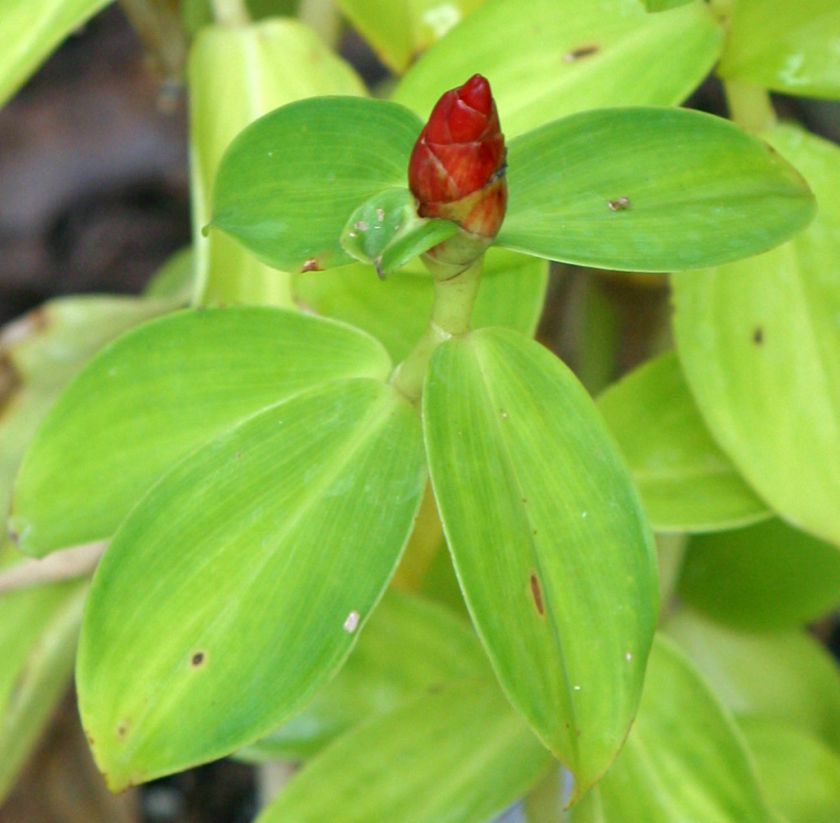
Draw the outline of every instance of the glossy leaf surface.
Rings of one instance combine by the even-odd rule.
[[[706,823],[768,823],[768,814],[749,756],[732,720],[689,660],[665,638],[658,638],[652,652],[639,712],[622,752],[606,776],[571,814],[571,823],[674,823],[678,821],[702,821]]]
[[[487,660],[475,635],[465,621],[442,606],[422,598],[389,590],[376,609],[349,658],[337,676],[319,691],[315,698],[303,711],[281,727],[245,750],[244,755],[251,760],[309,758],[332,739],[363,722],[393,709],[410,698],[458,680],[488,676]]]
[[[711,618],[737,628],[759,631],[786,628],[798,628],[826,614],[840,603],[840,554],[835,547],[774,519],[748,528],[693,537],[688,544],[679,585],[679,594],[682,599]]]
[[[711,437],[688,390],[676,356],[669,352],[642,366],[603,393],[598,400],[598,406],[629,464],[652,526],[659,531],[711,531],[758,520],[770,514],[766,506],[745,483]]]
[[[773,806],[781,811],[787,823],[835,823],[840,817],[840,756],[816,738],[793,725],[777,721],[752,720],[741,720],[740,726],[748,744],[766,795]]]
[[[350,263],[353,259],[340,245],[340,235],[350,215],[362,203],[385,189],[406,186],[408,157],[422,125],[419,119],[405,108],[385,101],[342,97],[305,100],[282,107],[253,123],[235,139],[222,161],[215,187],[213,226],[233,236],[267,264],[293,272],[323,270]]]
[[[782,242],[804,227],[814,215],[813,197],[796,170],[756,138],[748,135],[728,121],[690,110],[641,108],[593,110],[568,117],[513,140],[509,145],[508,169],[509,199],[507,216],[496,242],[504,247],[552,259],[604,268],[655,272],[697,268],[756,254]]]
[[[297,823],[336,820],[351,823],[385,820],[411,823],[482,823],[498,814],[530,788],[551,763],[551,757],[530,732],[492,682],[470,681],[427,695],[348,733],[307,766],[258,818],[258,823]]]
[[[265,734],[299,709],[338,670],[387,583],[410,532],[425,480],[419,422],[415,410],[391,388],[376,381],[364,379],[331,383],[266,409],[192,454],[157,484],[124,522],[97,570],[83,625],[77,669],[80,711],[97,762],[114,790],[223,756]]]
[[[237,241],[221,232],[212,232],[205,238],[200,230],[210,221],[213,185],[222,155],[236,135],[255,119],[276,108],[305,97],[328,94],[364,95],[364,85],[349,65],[334,55],[313,30],[292,19],[272,19],[256,25],[234,27],[218,25],[202,28],[192,48],[189,62],[191,165],[193,231],[198,275],[197,294],[207,303],[255,302],[292,306],[289,275],[265,266]]]
[[[74,582],[47,586],[0,595],[0,683],[0,805],[35,746],[55,707],[70,683],[75,653],[75,647],[86,590],[85,583]]]
[[[361,332],[330,321],[267,308],[234,308],[182,313],[148,324],[119,340],[88,365],[53,408],[32,443],[17,480],[11,524],[22,550],[35,554],[109,537],[146,490],[179,459],[242,419],[307,388],[333,380],[357,376],[386,377],[389,369],[388,357],[377,342]]]
[[[368,42],[380,58],[389,68],[398,73],[403,72],[418,55],[439,39],[444,36],[468,14],[483,4],[484,0],[408,0],[402,3],[391,0],[337,0],[337,5]]]
[[[818,736],[834,749],[840,751],[840,674],[835,663],[820,644],[803,632],[791,631],[768,634],[748,634],[721,627],[686,609],[668,619],[666,630],[688,653],[709,682],[718,698],[737,716],[773,718],[794,723]]]
[[[440,95],[478,71],[489,79],[498,108],[502,130],[509,139],[561,117],[586,109],[622,105],[675,105],[687,97],[709,72],[721,50],[722,30],[703,2],[663,15],[648,15],[640,0],[530,0],[526,5],[518,0],[494,0],[473,14],[413,65],[395,91],[394,98],[426,118]],[[668,48],[668,60],[661,60],[662,48]],[[621,81],[632,76],[632,83]]]
[[[779,0],[739,0],[733,6],[726,45],[719,69],[720,76],[743,79],[760,86],[794,95],[840,98],[840,61],[838,57],[838,35],[840,31],[840,6],[833,0],[798,0],[791,2]]]
[[[835,188],[840,177],[840,148],[796,128],[780,127],[768,137],[777,150],[799,168],[816,192],[820,210],[813,224],[791,242],[762,256],[673,279],[677,349],[689,386],[714,437],[758,494],[788,522],[840,545],[840,461],[825,457],[840,453],[840,294],[837,284],[840,256],[840,205]]]
[[[115,337],[147,320],[176,308],[178,301],[166,299],[141,299],[111,296],[85,296],[54,299],[6,326],[0,334],[0,371],[4,388],[0,421],[0,503],[7,512],[14,478],[24,453],[40,422],[71,379],[88,360]]]
[[[404,359],[425,329],[434,299],[434,286],[430,275],[419,262],[388,277],[384,283],[379,280],[371,267],[358,265],[327,272],[296,276],[296,295],[304,306],[359,327],[381,340],[396,363]],[[496,325],[510,327],[528,335],[534,334],[542,309],[548,277],[548,262],[491,247],[486,253],[479,292],[472,316],[473,327]]]
[[[0,8],[0,29],[3,33],[4,47],[0,56],[0,106],[10,97],[62,41],[79,27],[90,17],[108,4],[109,0],[42,0],[35,4],[28,0],[4,0]]]
[[[484,329],[442,345],[434,354],[424,393],[424,428],[434,491],[459,578],[474,621],[506,693],[543,740],[575,775],[580,796],[607,768],[620,747],[636,709],[656,616],[656,572],[650,537],[632,483],[589,396],[562,363],[541,346],[507,329]]]

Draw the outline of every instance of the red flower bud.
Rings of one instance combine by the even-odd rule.
[[[506,149],[489,83],[483,76],[476,74],[461,87],[446,92],[435,106],[413,149],[409,164],[409,186],[418,202],[418,213],[423,217],[447,219],[458,223],[464,231],[489,241],[495,237],[503,221],[507,199],[507,190],[504,176]]]

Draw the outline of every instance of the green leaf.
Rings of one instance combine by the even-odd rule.
[[[789,823],[835,823],[840,817],[840,756],[815,737],[787,722],[751,720],[743,720],[740,725],[750,749],[765,792],[771,804],[782,812]]]
[[[10,526],[23,550],[38,556],[64,547],[110,537],[129,510],[162,474],[189,452],[253,413],[313,386],[348,377],[386,377],[391,364],[381,346],[365,334],[334,322],[269,308],[233,308],[180,313],[148,324],[119,340],[90,363],[57,402],[36,435],[17,478]]]
[[[507,216],[497,240],[500,245],[534,255],[601,268],[646,271],[681,270],[713,265],[758,253],[781,243],[808,223],[814,215],[813,197],[797,171],[759,140],[743,132],[731,122],[696,111],[642,108],[589,111],[558,121],[511,141],[508,162],[509,200]]]
[[[143,292],[144,297],[171,299],[181,305],[187,304],[193,292],[195,271],[195,259],[192,247],[187,246],[172,254],[155,273],[147,284]]]
[[[323,687],[306,709],[280,728],[239,753],[249,759],[307,759],[336,737],[366,720],[394,709],[408,699],[458,680],[487,676],[487,660],[475,635],[463,621],[448,609],[422,598],[389,590],[376,609],[348,660],[336,678]]]
[[[184,460],[143,499],[120,528],[96,573],[82,629],[77,672],[80,711],[96,760],[113,791],[222,756],[260,737],[299,710],[339,668],[384,589],[408,537],[425,482],[422,443],[416,411],[390,387],[373,380],[359,379],[321,386],[257,414]]]
[[[643,0],[644,4],[648,11],[654,13],[664,11],[693,2],[693,0]]]
[[[362,328],[383,342],[395,363],[403,361],[425,330],[434,300],[434,286],[429,273],[420,265],[408,266],[381,283],[371,267],[355,265],[323,273],[297,275],[295,285],[297,298],[307,307]],[[548,265],[545,261],[491,247],[486,253],[480,289],[472,317],[473,326],[503,325],[532,336],[536,328],[542,308],[548,277]]]
[[[86,20],[108,4],[109,0],[42,0],[35,4],[28,0],[4,0],[0,7],[0,29],[3,33],[4,47],[0,56],[0,106],[10,97],[66,37],[83,25]]]
[[[818,736],[834,749],[840,752],[840,674],[835,663],[820,644],[803,632],[791,631],[768,634],[747,634],[724,628],[708,621],[686,608],[669,618],[664,628],[688,653],[712,686],[719,699],[739,717],[760,717],[790,721]]]
[[[418,55],[456,26],[465,16],[483,4],[484,0],[448,0],[444,4],[437,0],[409,0],[405,3],[392,0],[337,0],[337,6],[368,42],[386,66],[397,73],[402,73]]]
[[[486,4],[445,37],[410,69],[394,93],[394,99],[426,118],[440,95],[480,71],[492,85],[503,131],[509,139],[563,116],[593,108],[622,105],[676,105],[695,89],[713,67],[722,46],[722,30],[704,3],[698,2],[668,14],[648,16],[639,0],[528,0],[498,0]],[[667,50],[667,60],[662,60],[663,50]]]
[[[347,253],[357,260],[374,265],[381,278],[402,267],[421,254],[454,235],[459,231],[457,224],[448,221],[424,219],[418,216],[416,201],[408,188],[386,190],[377,194],[357,208],[349,217],[341,235],[341,245]]]
[[[679,584],[679,594],[682,599],[712,619],[745,630],[767,630],[800,627],[824,615],[840,603],[840,552],[834,547],[774,519],[752,527],[709,535],[698,535],[690,540]]]
[[[70,682],[75,654],[75,644],[87,588],[85,583],[71,582],[8,593],[0,597],[0,682],[0,806],[10,789]]]
[[[502,697],[493,683],[468,681],[422,697],[349,733],[337,741],[293,779],[259,817],[257,823],[288,823],[396,821],[407,823],[479,823],[491,819],[524,794],[549,766],[552,759]]]
[[[157,300],[110,296],[56,298],[6,326],[0,336],[0,372],[5,390],[0,401],[0,503],[7,511],[14,478],[27,447],[39,424],[67,384],[85,362],[107,343],[130,328],[177,307],[178,300]]]
[[[840,7],[835,0],[797,0],[791,3],[784,0],[739,0],[733,6],[726,45],[718,71],[722,77],[743,79],[764,87],[794,95],[840,98],[840,61],[838,57],[838,33],[840,29]]]
[[[349,263],[353,258],[341,247],[340,236],[347,220],[361,203],[385,189],[406,186],[408,158],[422,125],[418,118],[405,108],[389,102],[349,97],[307,99],[284,107],[260,118],[236,138],[222,160],[215,188],[213,226],[231,235],[267,264],[290,271],[324,270]]]
[[[656,617],[656,571],[652,543],[631,480],[589,396],[563,364],[547,350],[510,330],[484,329],[444,344],[434,354],[424,393],[424,428],[433,486],[445,532],[471,614],[505,692],[540,737],[575,775],[578,797],[605,772],[622,743],[637,706]]]
[[[364,85],[349,65],[335,55],[312,30],[293,19],[272,19],[253,26],[209,26],[202,29],[191,50],[189,66],[190,107],[191,177],[193,196],[193,228],[198,277],[195,293],[208,303],[259,302],[291,307],[292,303],[289,276],[264,265],[234,239],[217,231],[203,237],[201,230],[210,220],[213,184],[223,153],[236,135],[258,117],[282,105],[314,95],[331,94],[364,95]]]
[[[571,823],[674,823],[678,821],[702,821],[706,823],[768,823],[768,814],[749,755],[732,719],[719,703],[700,675],[680,651],[660,636],[654,645],[649,664],[644,693],[637,718],[620,755],[606,776],[571,814]]]
[[[773,146],[800,169],[818,196],[819,212],[813,224],[791,242],[762,256],[673,280],[677,350],[689,385],[712,435],[758,494],[787,522],[840,545],[840,462],[826,456],[840,454],[840,348],[837,319],[840,314],[840,291],[837,287],[840,255],[840,202],[835,191],[840,174],[840,148],[794,127],[781,126],[767,136]]]
[[[745,483],[710,435],[689,392],[675,355],[669,352],[649,362],[609,388],[598,400],[598,406],[629,464],[652,526],[659,531],[712,531],[752,522],[770,516],[766,506]]]

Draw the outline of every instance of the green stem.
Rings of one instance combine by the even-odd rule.
[[[317,32],[323,41],[332,48],[336,46],[341,30],[341,20],[333,0],[301,0],[298,10],[298,18],[304,23]]]
[[[776,115],[767,90],[744,81],[732,79],[723,81],[730,112],[731,119],[746,130],[754,133],[766,131],[776,126]]]
[[[435,296],[431,317],[426,330],[406,359],[396,367],[391,378],[392,384],[414,403],[420,398],[426,372],[433,353],[440,344],[454,337],[462,335],[469,331],[473,306],[478,292],[483,261],[483,254],[468,268],[454,277],[435,281]]]
[[[211,0],[214,17],[219,24],[230,27],[235,27],[248,25],[250,21],[250,16],[246,5],[245,0]]]
[[[120,5],[129,21],[137,32],[156,70],[168,81],[180,82],[186,61],[187,49],[187,41],[176,6],[171,0],[120,0]]]

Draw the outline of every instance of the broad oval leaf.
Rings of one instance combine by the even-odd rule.
[[[739,724],[748,744],[766,795],[773,806],[782,812],[787,823],[835,823],[840,817],[840,756],[815,737],[792,724],[779,721],[751,719],[743,720]]]
[[[731,717],[719,703],[697,670],[667,638],[658,637],[651,654],[643,697],[636,720],[620,755],[606,776],[571,814],[571,823],[674,823],[678,821],[702,821],[706,823],[768,823],[769,816],[750,757]]]
[[[496,242],[511,249],[552,259],[602,268],[656,272],[697,268],[750,256],[779,244],[804,227],[814,215],[814,199],[798,172],[764,143],[725,120],[701,112],[672,109],[637,108],[588,111],[557,121],[511,141],[508,162],[509,200],[507,216]]]
[[[0,674],[0,806],[4,800],[50,719],[57,704],[70,684],[75,654],[75,648],[87,586],[84,582],[69,582],[3,594],[0,598],[0,658],[3,662]]]
[[[840,5],[834,0],[738,0],[733,5],[726,44],[718,71],[722,77],[743,79],[760,86],[795,95],[840,98],[840,50],[838,46],[840,31]]]
[[[486,4],[440,41],[406,73],[393,98],[426,118],[440,95],[478,71],[490,79],[503,131],[509,139],[556,119],[586,109],[622,105],[676,105],[688,96],[710,71],[722,46],[722,29],[704,3],[696,2],[688,7],[663,15],[647,15],[640,0],[528,0],[498,0]],[[668,60],[662,60],[663,49],[667,49]]]
[[[763,717],[793,722],[817,735],[836,750],[840,752],[840,672],[829,654],[815,639],[800,631],[752,634],[732,630],[710,622],[689,609],[682,609],[668,619],[665,629],[688,653],[712,686],[716,695],[738,717]]]
[[[762,256],[673,279],[676,345],[687,381],[713,436],[755,490],[785,521],[840,545],[840,461],[826,457],[840,454],[840,290],[837,286],[840,256],[840,202],[835,191],[840,174],[840,148],[797,128],[784,125],[767,136],[774,147],[800,169],[816,193],[820,210],[813,224],[791,242]]]
[[[264,735],[298,710],[337,671],[388,582],[410,531],[425,481],[422,443],[416,411],[390,387],[373,380],[360,379],[323,386],[261,412],[192,454],[157,484],[124,522],[96,572],[82,630],[77,670],[80,712],[97,762],[114,790],[225,755]]]
[[[192,213],[198,280],[195,293],[204,303],[256,303],[292,306],[290,275],[265,266],[236,240],[218,231],[202,237],[201,229],[210,221],[213,183],[223,154],[235,136],[255,119],[280,106],[308,96],[328,94],[364,95],[364,85],[349,65],[335,55],[313,30],[295,20],[277,18],[246,26],[206,26],[201,29],[191,49],[189,65]]]
[[[457,680],[487,676],[487,660],[475,635],[465,621],[446,608],[429,600],[391,590],[387,592],[376,609],[349,658],[337,676],[323,687],[304,710],[278,729],[240,752],[239,757],[258,761],[274,759],[307,759],[341,734],[367,720],[391,710],[428,690],[434,690]]]
[[[656,618],[657,596],[655,560],[650,535],[629,476],[589,396],[563,364],[540,345],[506,329],[484,329],[441,345],[433,357],[424,393],[423,420],[432,482],[447,539],[470,612],[506,693],[540,737],[575,775],[577,797],[605,772],[620,747],[636,710]]]
[[[713,531],[756,521],[771,516],[767,507],[746,484],[709,434],[687,387],[675,354],[667,353],[647,363],[609,388],[598,399],[598,406],[629,464],[652,526],[656,531]]]
[[[483,4],[484,0],[412,0],[408,2],[395,2],[391,0],[337,0],[337,5],[345,16],[359,31],[386,65],[397,73],[402,73],[416,56],[446,34],[468,14]]]
[[[113,296],[81,296],[54,299],[5,326],[0,333],[0,371],[4,388],[0,421],[0,505],[8,509],[14,478],[27,447],[41,421],[71,379],[98,350],[129,329],[177,307],[179,301],[168,299],[143,299]]]
[[[415,264],[395,273],[384,282],[379,281],[371,267],[357,265],[317,274],[296,276],[295,287],[297,297],[305,307],[352,324],[370,333],[385,345],[394,362],[400,362],[406,357],[425,330],[434,300],[434,286],[431,276],[422,266]],[[534,333],[541,313],[548,279],[548,262],[492,247],[486,252],[479,293],[473,310],[472,323],[475,328],[493,325],[507,326],[530,336]]]
[[[215,186],[213,227],[229,233],[268,265],[294,272],[323,270],[353,262],[353,258],[341,247],[340,238],[347,219],[359,205],[382,190],[406,186],[408,159],[423,123],[405,107],[384,101],[347,97],[325,97],[294,102],[258,119],[235,139],[222,160]]]
[[[713,619],[744,630],[767,630],[800,627],[826,614],[840,603],[840,554],[835,547],[774,519],[751,527],[714,534],[694,536],[689,542],[679,583],[679,598]]]
[[[550,765],[552,759],[490,681],[467,681],[426,695],[364,725],[342,737],[304,768],[260,815],[256,823],[288,823],[398,821],[402,823],[485,823],[524,794]]]
[[[128,511],[163,473],[190,451],[251,414],[312,386],[347,377],[386,377],[391,363],[379,344],[364,333],[335,322],[269,308],[232,308],[178,313],[146,325],[115,342],[86,367],[52,409],[33,440],[16,481],[10,526],[23,550],[35,555],[111,536]]]
[[[0,7],[0,27],[5,45],[0,56],[0,106],[10,97],[64,39],[75,31],[90,17],[108,4],[111,0],[41,0],[36,5],[29,0],[4,0]]]

